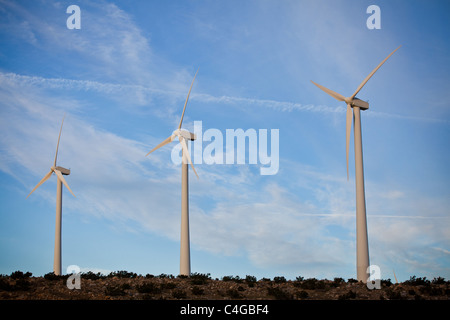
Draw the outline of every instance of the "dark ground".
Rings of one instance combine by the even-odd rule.
[[[450,282],[442,278],[436,278],[430,281],[425,278],[412,277],[403,283],[394,284],[389,280],[381,280],[381,288],[369,290],[364,283],[359,283],[352,279],[345,280],[341,278],[330,280],[304,279],[299,277],[295,280],[287,280],[283,277],[276,277],[272,279],[257,279],[251,276],[244,278],[230,276],[224,277],[220,280],[210,278],[209,274],[194,274],[190,277],[176,277],[164,274],[157,276],[148,275],[144,276],[138,275],[124,271],[113,272],[107,276],[90,272],[81,274],[79,279],[80,289],[68,289],[67,284],[68,276],[56,276],[51,273],[47,274],[43,277],[34,277],[30,274],[17,271],[8,276],[0,275],[0,300],[360,300],[450,300]]]

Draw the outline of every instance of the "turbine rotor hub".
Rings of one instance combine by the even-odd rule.
[[[172,134],[172,141],[177,137],[186,139],[192,141],[196,140],[196,134],[190,132],[186,130],[178,129],[176,129]]]
[[[53,166],[51,167],[52,171],[56,170],[60,171],[62,175],[70,175],[70,169],[67,169],[63,167],[57,166]]]
[[[352,108],[354,106],[358,107],[362,110],[366,110],[369,109],[369,103],[363,100],[357,99],[359,98],[354,98],[352,102],[351,103]]]

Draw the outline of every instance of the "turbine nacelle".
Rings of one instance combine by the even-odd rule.
[[[369,103],[367,101],[361,100],[357,98],[355,98],[350,102],[351,107],[358,107],[362,110],[367,110],[369,107]]]
[[[62,175],[70,175],[70,169],[68,169],[58,166],[50,168],[52,169],[52,171],[56,170],[60,171]]]
[[[369,104],[368,102],[355,97],[346,97],[341,100],[342,99],[338,99],[339,101],[343,101],[348,105],[353,108],[354,107],[358,107],[362,110],[366,110],[369,108]],[[324,90],[324,91],[328,93],[328,92]],[[314,81],[313,83],[315,84]]]
[[[174,141],[176,137],[181,138],[183,138],[192,141],[196,140],[196,134],[190,132],[186,130],[181,129],[177,129],[173,131],[171,138],[172,141]]]

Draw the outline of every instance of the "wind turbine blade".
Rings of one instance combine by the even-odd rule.
[[[53,171],[51,169],[50,172],[48,172],[34,188],[28,195],[26,198],[27,198],[41,185],[47,180],[50,178]]]
[[[359,86],[355,92],[351,97],[352,100],[356,95],[363,87],[367,82],[374,74],[388,59],[392,54],[398,50],[401,46],[400,46],[397,48],[392,52],[376,67],[363,81]]]
[[[169,137],[159,144],[149,152],[145,155],[147,156],[154,151],[171,142],[172,140],[172,136]]]
[[[66,187],[71,193],[75,198],[75,195],[74,194],[65,180],[61,172],[60,171],[55,169],[54,171],[56,175],[57,175],[59,180],[61,180]]]
[[[54,162],[53,166],[56,166],[57,157],[59,145],[62,129],[65,116],[65,113],[62,120],[62,122],[59,134],[57,145],[55,156]]]
[[[191,91],[192,88],[196,77],[199,70],[199,67],[193,79],[187,96],[184,106],[180,122],[178,128],[179,129],[181,129],[181,127],[183,120],[187,103],[190,95]]]
[[[186,140],[185,139],[180,137],[180,142],[182,146],[183,152],[186,156],[192,168],[198,179],[199,179],[199,177],[195,169],[191,160],[187,146]]]
[[[345,101],[345,97],[340,94],[333,91],[327,88],[316,83],[311,80],[311,82],[321,89],[322,90],[339,101]]]
[[[349,151],[350,137],[351,131],[352,113],[352,109],[350,105],[351,104],[347,104],[346,123],[346,154],[347,174],[347,180],[349,180]]]

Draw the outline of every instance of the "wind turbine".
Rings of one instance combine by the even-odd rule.
[[[61,275],[61,233],[62,211],[62,185],[63,183],[75,198],[75,196],[67,183],[62,175],[69,175],[71,170],[56,165],[59,145],[61,134],[63,124],[65,115],[64,115],[61,126],[58,139],[56,150],[55,157],[53,165],[50,170],[34,188],[27,197],[27,198],[41,185],[51,177],[52,173],[55,173],[57,177],[57,184],[56,207],[55,239],[54,254],[54,262],[53,271],[55,275]]]
[[[388,59],[392,54],[400,48],[400,46],[389,54],[362,82],[352,96],[346,97],[320,85],[312,81],[311,82],[331,96],[339,101],[345,101],[347,105],[346,122],[346,150],[347,172],[347,181],[349,177],[348,161],[352,113],[353,108],[355,156],[355,169],[356,191],[356,218],[357,240],[357,279],[365,283],[367,282],[368,275],[369,259],[365,201],[363,163],[361,127],[360,111],[369,109],[369,103],[355,97],[366,83],[374,74]]]
[[[180,275],[190,276],[190,250],[189,227],[189,206],[188,183],[188,162],[189,162],[198,179],[199,177],[192,163],[187,146],[186,140],[194,141],[196,138],[196,134],[181,129],[186,107],[190,94],[193,85],[198,72],[197,70],[190,87],[184,106],[180,121],[177,129],[171,135],[145,155],[147,156],[154,151],[175,140],[177,137],[182,147],[182,173],[181,218],[181,227],[180,250]]]

